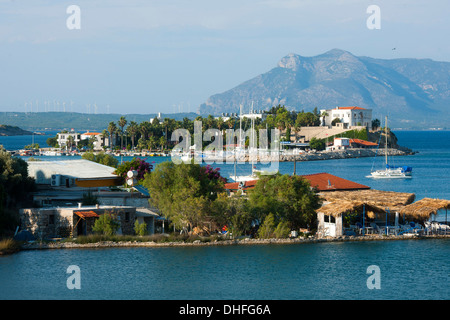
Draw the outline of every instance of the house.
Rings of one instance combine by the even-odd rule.
[[[26,230],[39,239],[57,238],[76,237],[82,235],[88,235],[93,233],[92,229],[96,220],[103,214],[113,214],[121,224],[117,234],[131,235],[135,234],[134,227],[136,219],[140,223],[145,222],[147,225],[147,230],[149,234],[153,234],[155,229],[155,223],[159,215],[148,208],[138,208],[130,206],[83,206],[79,205],[78,207],[66,207],[30,208],[20,209],[21,230]]]
[[[365,190],[370,189],[370,187],[365,185],[360,184],[328,173],[314,173],[316,174],[302,175],[302,177],[309,181],[311,186],[316,188],[318,192],[342,191]]]
[[[63,132],[57,133],[57,139],[58,145],[62,148],[66,147],[71,143],[68,141],[72,140],[72,141],[76,146],[81,140],[81,135],[78,133],[73,131],[69,132],[65,131],[67,132]]]
[[[80,139],[82,140],[93,139],[93,149],[96,150],[103,150],[103,147],[108,145],[109,143],[108,138],[105,138],[102,133],[96,132],[91,132],[87,131],[86,133],[81,134]]]
[[[316,174],[302,175],[300,176],[309,181],[311,187],[315,188],[318,192],[341,191],[364,190],[370,189],[369,186],[364,185],[345,179],[336,176],[328,173],[314,173]],[[252,189],[255,187],[258,180],[249,180],[251,181],[229,183],[225,184],[225,188],[229,193],[234,192],[241,190],[245,193],[245,191]]]
[[[350,147],[350,139],[348,138],[334,138],[334,140],[333,145],[325,147],[327,151],[344,150]]]
[[[349,129],[356,126],[362,126],[366,127],[370,130],[372,126],[372,109],[368,109],[360,107],[354,106],[350,106],[346,107],[336,107],[333,109],[326,109],[320,110],[321,115],[321,122],[322,126],[326,126],[331,127],[333,120],[338,119],[340,122],[336,125],[341,126],[345,129]]]

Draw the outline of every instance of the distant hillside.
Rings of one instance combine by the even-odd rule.
[[[36,131],[56,131],[65,129],[69,130],[72,128],[79,131],[88,130],[93,130],[100,131],[107,128],[108,124],[113,121],[117,123],[121,116],[124,116],[128,122],[133,121],[140,123],[155,118],[157,114],[91,114],[67,112],[41,112],[35,113],[13,112],[0,112],[0,121],[5,124],[13,126],[19,126],[26,129]],[[186,117],[192,120],[199,115],[195,113],[178,113],[176,114],[161,114],[162,118],[173,118],[177,120],[181,120]]]
[[[32,135],[32,132],[24,130],[16,126],[2,125],[0,125],[0,136],[9,136],[28,135]]]
[[[358,106],[373,109],[373,116],[382,119],[388,114],[391,127],[415,128],[436,127],[449,127],[450,113],[450,62],[439,62],[428,59],[396,59],[388,60],[354,56],[350,52],[334,49],[323,54],[312,57],[305,57],[295,54],[290,54],[281,59],[278,66],[225,92],[213,95],[200,107],[200,114],[220,114],[226,112],[238,112],[241,103],[247,112],[253,101],[254,109],[267,110],[275,105],[282,104],[292,110],[302,111],[310,111],[314,108],[331,108],[337,106]]]

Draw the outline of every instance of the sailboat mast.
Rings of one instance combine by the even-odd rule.
[[[388,159],[388,155],[387,148],[388,150],[387,146],[388,140],[387,134],[388,136],[387,125],[387,118],[388,118],[386,115],[385,120],[385,157],[386,167],[387,169]]]

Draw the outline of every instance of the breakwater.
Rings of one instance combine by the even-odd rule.
[[[320,151],[297,154],[298,155],[280,154],[280,161],[312,161],[321,160],[344,159],[350,158],[373,157],[377,156],[384,157],[386,154],[386,150],[366,149],[344,149],[346,150],[324,151]],[[390,156],[401,156],[414,154],[414,152],[405,151],[398,149],[391,149],[393,148],[387,150],[387,155]]]

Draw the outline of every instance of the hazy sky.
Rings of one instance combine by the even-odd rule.
[[[449,20],[450,0],[375,1],[355,0],[238,0],[217,1],[211,0],[112,0],[71,0],[0,0],[0,111],[33,111],[58,110],[63,111],[64,103],[66,111],[100,113],[166,113],[194,111],[211,95],[223,92],[275,67],[281,58],[290,53],[312,56],[337,48],[349,51],[355,55],[379,58],[428,58],[441,61],[450,61]],[[381,29],[369,29],[365,23],[372,14],[366,11],[371,4],[380,7]],[[65,11],[71,4],[80,7],[80,29],[68,29],[66,21],[73,16]]]

